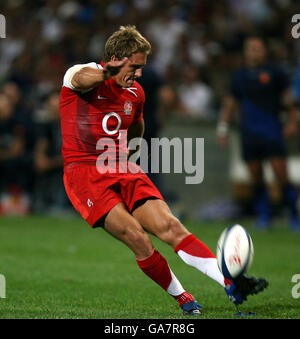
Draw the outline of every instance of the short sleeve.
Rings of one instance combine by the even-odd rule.
[[[96,69],[102,69],[103,67],[95,62],[89,62],[91,63],[82,64],[78,64],[71,67],[67,70],[64,76],[63,81],[63,86],[64,86],[73,90],[75,90],[74,86],[72,84],[72,79],[75,73],[79,71],[81,69],[85,67],[88,67]]]

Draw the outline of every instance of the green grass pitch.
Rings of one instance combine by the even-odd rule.
[[[0,318],[91,318],[122,319],[178,319],[183,318],[181,311],[176,302],[139,270],[133,254],[122,244],[101,229],[93,230],[82,220],[76,217],[65,219],[42,216],[30,216],[25,218],[11,217],[0,217],[0,272],[6,278],[6,298],[0,299]],[[271,232],[258,232],[252,228],[250,222],[243,223],[252,236],[255,251],[254,262],[248,274],[269,279],[269,288],[259,295],[249,297],[247,302],[239,308],[242,312],[256,312],[256,318],[300,318],[300,300],[292,297],[292,288],[296,285],[291,281],[293,275],[300,273],[300,234],[291,234],[279,221]],[[192,293],[203,307],[201,318],[234,318],[233,314],[237,312],[236,308],[228,299],[222,287],[193,268],[183,263],[170,247],[153,238],[154,245],[168,260],[170,266],[188,292]],[[189,223],[185,226],[215,252],[217,240],[222,230],[228,225],[224,223]]]

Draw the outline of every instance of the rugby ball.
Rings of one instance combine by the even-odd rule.
[[[254,251],[253,246],[252,240],[248,232],[240,225],[236,224],[225,229],[222,233],[218,241],[216,254],[218,266],[224,277],[231,280],[236,278],[245,273],[250,267],[252,263]]]

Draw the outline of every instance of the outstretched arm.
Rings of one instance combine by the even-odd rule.
[[[71,84],[74,90],[83,91],[91,89],[98,85],[102,82],[119,73],[120,70],[124,65],[129,58],[124,58],[121,60],[116,60],[110,61],[106,63],[104,68],[98,68],[86,67],[80,68],[77,72],[76,69],[71,79]]]

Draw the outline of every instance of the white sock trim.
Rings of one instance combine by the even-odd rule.
[[[185,263],[189,265],[194,267],[206,275],[218,282],[221,286],[225,287],[224,281],[224,277],[220,271],[217,264],[217,259],[215,258],[205,258],[193,256],[181,250],[180,249],[177,253]]]
[[[177,296],[181,294],[185,291],[182,286],[181,284],[175,275],[169,267],[172,278],[172,279],[169,286],[167,290],[168,293],[173,296]]]

